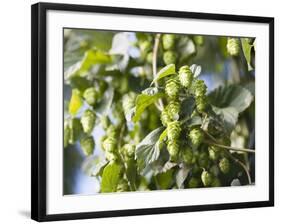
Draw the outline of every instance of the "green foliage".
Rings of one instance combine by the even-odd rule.
[[[193,35],[138,33],[76,30],[66,29],[64,37],[64,83],[65,87],[64,148],[77,147],[84,154],[82,168],[85,173],[98,181],[100,193],[148,190],[230,186],[248,184],[248,175],[254,176],[251,169],[254,160],[248,152],[242,151],[254,140],[250,138],[254,132],[254,102],[255,98],[254,79],[255,40],[251,38],[221,37]],[[233,74],[225,74],[225,67]],[[239,153],[230,150],[235,146]]]

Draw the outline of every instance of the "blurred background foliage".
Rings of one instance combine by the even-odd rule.
[[[65,120],[75,117],[80,119],[84,111],[91,106],[91,102],[87,101],[86,91],[93,86],[97,91],[89,92],[90,95],[96,94],[99,98],[98,102],[94,102],[94,109],[98,118],[92,134],[95,143],[93,155],[87,156],[75,138],[72,145],[67,142],[64,151],[64,194],[92,194],[100,191],[100,177],[93,175],[101,170],[106,163],[103,150],[100,142],[107,131],[105,127],[107,118],[114,124],[118,124],[118,117],[122,106],[120,102],[124,95],[131,92],[139,94],[148,87],[153,79],[153,50],[156,33],[106,31],[78,29],[64,29],[64,105],[65,110],[64,115]],[[238,99],[232,103],[238,105],[248,96],[243,93],[245,88],[254,98],[255,94],[255,60],[254,55],[255,45],[254,38],[239,38],[238,52],[229,52],[227,46],[231,38],[220,36],[208,36],[176,34],[174,46],[171,51],[160,42],[157,57],[157,70],[169,64],[176,64],[177,69],[184,65],[197,64],[200,71],[199,79],[203,79],[207,87],[207,93],[212,104],[220,109],[229,105],[230,99]],[[230,145],[239,148],[255,148],[255,107],[253,99],[249,105],[237,112],[237,116],[231,125]],[[147,107],[141,116],[142,124],[127,122],[128,135],[137,144],[152,131],[162,125],[155,107]],[[169,189],[173,184],[168,181],[173,174],[174,170],[157,175],[150,185],[143,180],[139,180],[139,189]],[[222,185],[241,185],[248,184],[247,178],[242,169],[237,167],[238,171],[233,168],[227,177],[222,177]],[[249,169],[252,182],[255,183],[255,161],[254,154],[245,154],[234,153],[237,158],[241,158]],[[70,105],[70,101],[75,97],[74,89],[78,90],[76,103]],[[238,90],[229,86],[238,84],[244,89]],[[164,159],[168,155],[161,155]],[[80,101],[80,95],[84,94]]]

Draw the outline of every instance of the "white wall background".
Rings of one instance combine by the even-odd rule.
[[[30,5],[36,1],[11,0],[2,2],[0,9],[1,24],[0,41],[0,142],[0,212],[0,223],[34,223],[30,218],[30,143],[30,30]],[[276,159],[281,157],[279,149],[281,145],[280,132],[281,125],[280,120],[281,109],[280,104],[281,90],[280,86],[281,82],[280,76],[281,68],[278,63],[281,59],[280,55],[281,49],[280,43],[281,35],[280,31],[281,19],[279,1],[254,1],[236,0],[230,1],[210,0],[175,0],[171,1],[133,0],[99,0],[92,1],[87,0],[59,0],[63,3],[90,4],[110,6],[148,8],[170,10],[176,10],[217,13],[250,15],[275,17],[275,101],[275,139],[275,172],[276,187],[275,196],[276,204],[274,208],[239,209],[234,210],[188,213],[161,215],[111,218],[92,220],[79,220],[59,223],[100,223],[104,224],[115,223],[127,224],[132,223],[150,223],[154,222],[161,223],[181,222],[192,223],[225,223],[230,224],[239,222],[243,223],[264,222],[280,219],[281,205],[280,191],[281,183],[280,162]]]

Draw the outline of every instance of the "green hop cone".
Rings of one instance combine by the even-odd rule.
[[[84,132],[87,134],[91,134],[93,130],[95,124],[96,116],[94,112],[92,110],[88,109],[86,110],[85,110],[81,118],[81,121],[80,119]]]
[[[184,65],[186,66],[182,66],[179,71],[179,80],[182,86],[188,88],[191,86],[193,80],[193,76],[192,72],[189,67],[190,66]]]
[[[166,50],[170,50],[174,48],[176,36],[173,34],[165,34],[162,36],[162,40],[163,48]]]
[[[115,153],[107,151],[105,151],[105,156],[108,161],[116,161],[117,159],[117,157]]]
[[[180,103],[178,101],[172,100],[168,103],[167,107],[167,111],[169,116],[171,120],[178,120],[179,118],[180,107]]]
[[[203,151],[204,152],[200,152],[200,154],[198,156],[198,163],[200,167],[202,167],[207,168],[209,165],[209,156],[207,152]]]
[[[179,150],[179,146],[177,142],[175,141],[168,141],[167,149],[169,153],[170,157],[171,162],[172,161],[176,161],[178,158]]]
[[[176,78],[171,78],[166,81],[165,90],[166,94],[171,98],[174,99],[178,97],[180,89],[180,84],[178,79]]]
[[[212,174],[205,170],[204,170],[201,175],[201,179],[204,186],[210,186],[212,184],[213,178]]]
[[[85,155],[87,156],[92,155],[94,150],[95,144],[94,140],[92,136],[87,136],[83,138],[80,141],[81,148]]]
[[[124,157],[130,158],[134,158],[135,154],[135,145],[131,144],[126,144],[124,145],[122,150],[124,155],[126,156]]]
[[[93,87],[89,87],[91,88],[88,88],[84,91],[83,96],[85,100],[88,104],[92,106],[96,104],[99,98],[99,94],[97,90]]]
[[[170,141],[177,140],[179,138],[181,130],[180,123],[179,121],[174,121],[169,123],[168,122],[167,132],[168,140],[172,140]]]
[[[221,183],[219,179],[218,178],[214,178],[211,184],[211,187],[220,187],[221,185]]]
[[[197,35],[193,37],[194,41],[196,44],[196,45],[201,46],[204,44],[204,36],[198,35]]]
[[[69,143],[70,135],[71,129],[70,131],[69,125],[67,121],[64,121],[64,148],[65,148],[67,147]]]
[[[120,179],[117,186],[117,190],[115,191],[120,192],[126,192],[130,190],[129,187],[128,182],[126,180],[122,179]]]
[[[228,159],[226,158],[222,158],[224,159],[221,159],[219,163],[219,167],[222,173],[227,174],[229,172],[230,168],[230,163]]]
[[[204,112],[207,106],[207,99],[205,95],[201,96],[196,98],[196,108],[199,113],[200,113]]]
[[[200,186],[200,180],[198,178],[192,177],[191,177],[188,183],[188,187],[191,188],[196,188]]]
[[[206,95],[207,90],[207,86],[205,84],[203,80],[198,79],[197,78],[194,82],[192,87],[195,95],[195,99],[196,98],[200,97],[199,98]]]
[[[136,94],[132,92],[130,92],[126,94],[122,97],[122,105],[125,115],[129,113],[130,111],[135,105]]]
[[[74,118],[70,120],[69,123],[70,134],[69,135],[69,144],[73,144],[80,138],[82,131],[82,126],[79,119],[78,118]]]
[[[153,52],[149,52],[146,57],[146,59],[147,63],[152,64],[153,60]]]
[[[197,146],[201,144],[202,141],[204,136],[200,128],[196,128],[192,129],[189,133],[189,135],[188,135],[193,145]]]
[[[175,64],[177,59],[176,53],[174,51],[168,50],[169,51],[165,51],[163,55],[163,60],[166,65],[173,64]]]
[[[111,125],[106,129],[107,136],[108,135],[110,137],[117,138],[117,131],[115,126]]]
[[[220,149],[218,147],[214,146],[209,146],[208,149],[209,154],[209,158],[214,161],[216,161],[219,157],[219,153]]]
[[[239,39],[237,38],[228,38],[227,43],[227,52],[232,56],[237,56],[239,53]]]
[[[163,126],[167,126],[170,121],[171,123],[171,120],[168,112],[167,107],[163,109],[161,113],[161,117],[160,118],[163,125]]]
[[[101,124],[103,129],[105,129],[105,130],[109,127],[111,122],[110,121],[109,117],[107,116],[102,116],[100,119]]]
[[[152,46],[150,42],[151,41],[146,40],[144,41],[139,41],[139,47],[142,53],[146,54],[147,52],[151,50]]]
[[[105,151],[110,152],[116,152],[117,146],[117,142],[115,138],[111,136],[107,137],[102,143],[102,145]]]
[[[193,162],[193,151],[188,147],[186,147],[182,152],[182,158],[185,164],[186,163],[187,165],[191,165]]]

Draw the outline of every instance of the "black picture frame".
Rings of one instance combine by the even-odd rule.
[[[214,210],[261,207],[274,206],[274,18],[233,15],[172,11],[130,8],[108,7],[83,5],[44,3],[32,4],[32,13],[31,22],[32,28],[31,33],[32,39],[31,52],[32,94],[31,117],[32,135],[31,175],[32,173],[31,192],[32,197],[31,204],[31,218],[38,221],[48,221],[108,217],[171,213],[199,211]],[[224,21],[249,22],[269,24],[269,120],[269,200],[265,201],[203,205],[153,208],[125,210],[61,214],[48,215],[46,212],[46,148],[47,141],[46,134],[47,123],[46,104],[46,36],[46,14],[48,10],[58,10],[89,13],[94,12],[117,14],[162,17],[172,17]]]

